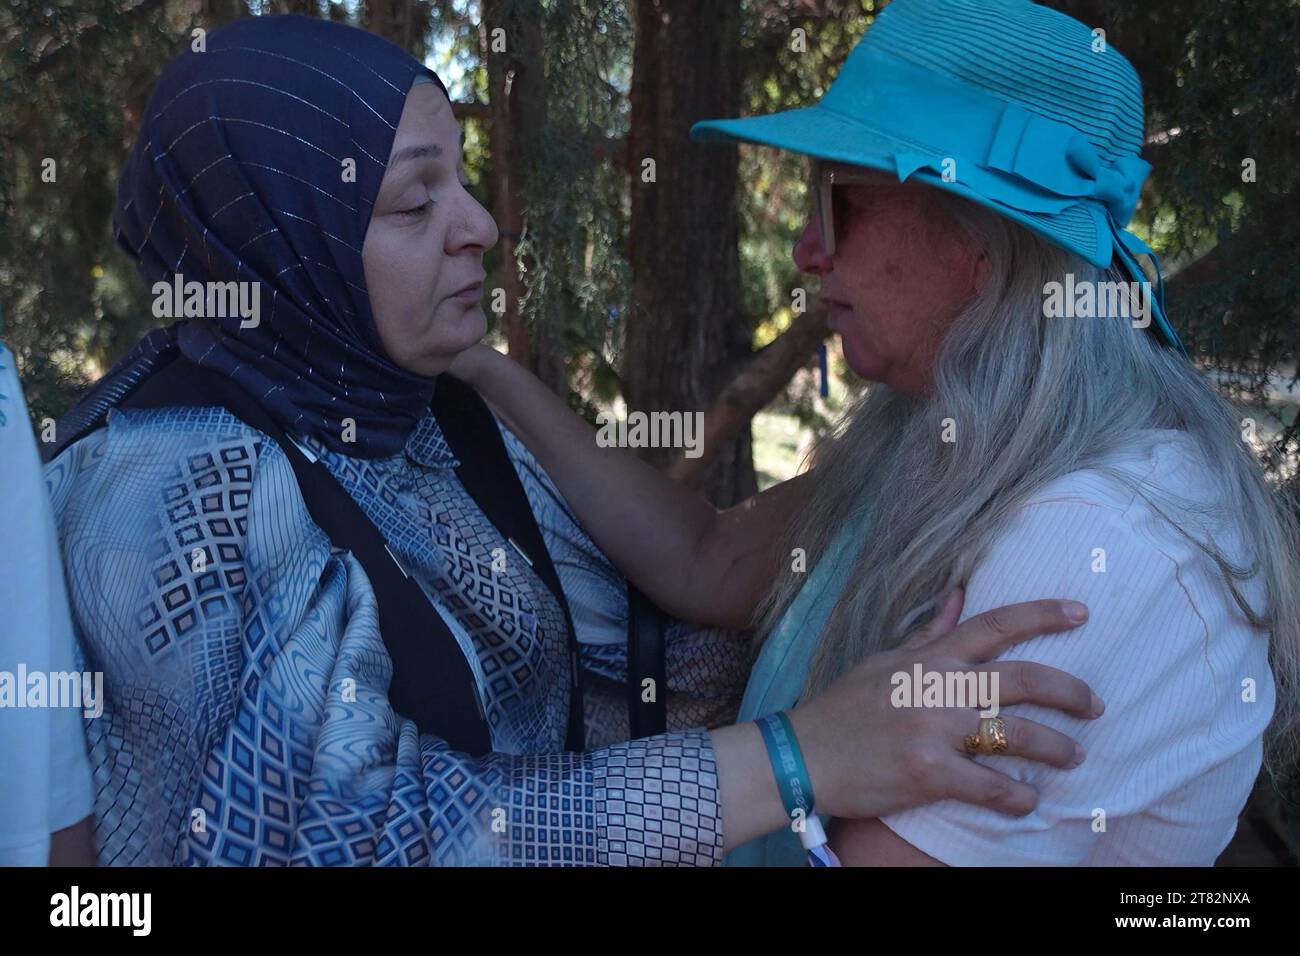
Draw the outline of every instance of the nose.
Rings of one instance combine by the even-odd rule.
[[[462,189],[461,204],[455,225],[447,233],[447,253],[454,254],[466,248],[476,248],[484,252],[494,246],[499,238],[499,232],[493,217],[467,190]]]
[[[821,236],[821,225],[819,213],[812,213],[802,232],[794,244],[792,255],[795,263],[801,271],[820,276],[831,270],[832,258],[825,251]]]

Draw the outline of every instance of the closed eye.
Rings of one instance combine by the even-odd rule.
[[[419,206],[408,209],[395,211],[397,215],[414,218],[423,215],[433,204],[431,198]]]

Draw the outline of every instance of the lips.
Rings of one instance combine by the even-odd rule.
[[[483,289],[483,281],[481,277],[480,279],[466,285],[452,294],[452,298],[469,298],[476,299],[481,297]]]
[[[833,299],[829,299],[823,296],[821,301],[826,312],[828,325],[834,322],[838,315],[851,312],[851,306],[843,301]]]

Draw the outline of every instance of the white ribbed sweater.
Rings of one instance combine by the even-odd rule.
[[[1096,721],[1078,720],[1041,707],[1008,706],[1002,712],[1027,717],[1067,733],[1084,745],[1088,759],[1068,772],[1011,756],[976,758],[1038,788],[1041,802],[1032,814],[1016,819],[951,800],[888,816],[882,821],[907,842],[949,865],[1211,865],[1230,840],[1261,763],[1263,733],[1274,711],[1275,687],[1267,660],[1267,638],[1249,627],[1213,563],[1130,490],[1094,471],[1079,471],[1049,485],[1016,514],[968,581],[964,618],[1001,605],[1047,597],[1076,598],[1090,607],[1089,622],[1072,632],[1036,638],[1009,651],[1000,659],[1041,661],[1086,680],[1106,703],[1106,713]],[[1216,496],[1194,441],[1178,432],[1152,431],[1149,441],[1109,459],[1154,490],[1168,490],[1202,504],[1214,504]],[[1198,517],[1182,526],[1198,536],[1208,528],[1217,544],[1238,560],[1243,553],[1239,522],[1232,516]],[[1266,604],[1258,576],[1242,588],[1256,611]]]

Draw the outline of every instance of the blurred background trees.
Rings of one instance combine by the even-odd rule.
[[[235,17],[295,13],[341,20],[378,32],[423,59],[447,81],[466,130],[466,164],[480,199],[498,220],[502,241],[488,256],[488,288],[505,290],[503,313],[489,312],[496,341],[587,416],[607,407],[709,411],[705,457],[692,461],[650,448],[646,456],[725,505],[793,472],[809,439],[832,421],[846,396],[859,388],[830,341],[826,383],[818,371],[817,352],[826,337],[814,281],[797,273],[789,254],[808,205],[805,162],[765,149],[691,144],[686,134],[695,120],[806,105],[819,97],[879,5],[860,0],[8,0],[0,17],[0,333],[17,355],[34,422],[56,416],[154,324],[145,288],[113,244],[110,223],[118,176],[158,70],[200,27],[210,31]],[[1297,450],[1295,403],[1300,234],[1299,5],[1292,0],[1046,0],[1096,28],[1135,63],[1145,86],[1148,117],[1147,157],[1154,165],[1134,225],[1165,257],[1170,312],[1196,358],[1274,441],[1284,479]],[[1296,823],[1280,803],[1254,802],[1237,848],[1295,862]],[[795,308],[800,287],[807,287],[807,310]]]

